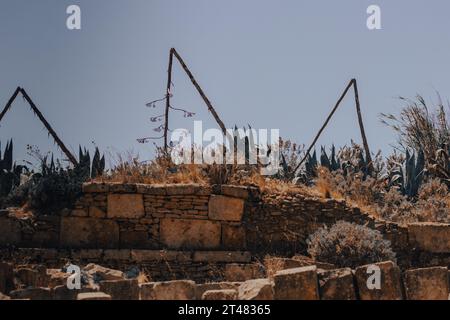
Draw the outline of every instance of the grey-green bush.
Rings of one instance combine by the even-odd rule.
[[[396,262],[395,254],[391,248],[390,242],[384,239],[381,233],[367,227],[343,221],[339,221],[330,228],[323,227],[310,236],[307,241],[308,247],[308,252],[315,260],[330,263],[340,267],[347,267],[354,268],[358,266],[373,263],[390,260]]]

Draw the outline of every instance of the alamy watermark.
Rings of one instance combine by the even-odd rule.
[[[194,121],[194,128],[193,137],[189,130],[181,128],[173,130],[170,137],[171,147],[171,156],[175,164],[241,164],[260,165],[262,175],[273,175],[277,173],[280,165],[279,152],[280,136],[279,129],[227,129],[225,134],[220,129],[211,128],[204,130],[202,121]]]
[[[381,10],[380,6],[376,5],[370,5],[367,9],[366,11],[369,16],[368,17],[366,23],[368,29],[371,30],[380,30],[381,28]]]
[[[81,270],[79,266],[71,264],[67,268],[66,272],[70,274],[70,275],[67,279],[66,285],[69,290],[80,290],[81,288]]]
[[[375,265],[369,265],[367,268],[366,272],[369,276],[366,282],[367,288],[370,290],[380,290],[381,288],[381,270],[379,266]]]
[[[69,15],[66,20],[66,25],[67,29],[72,30],[81,30],[81,8],[77,5],[71,5],[67,7],[66,12]]]

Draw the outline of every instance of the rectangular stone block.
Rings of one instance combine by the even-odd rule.
[[[114,221],[106,219],[85,218],[69,217],[63,217],[61,220],[61,225],[60,246],[67,248],[117,248],[119,244],[119,229],[118,224]]]
[[[166,218],[161,220],[160,225],[160,240],[162,244],[172,249],[178,249],[182,248],[187,249],[211,249],[220,247],[221,235],[221,227],[220,223],[212,221],[204,220],[171,219],[170,219]]]
[[[221,191],[222,195],[239,198],[243,199],[247,199],[249,196],[248,186],[242,186],[226,185],[222,185],[221,187]]]
[[[25,289],[15,290],[10,292],[10,297],[13,299],[20,299],[39,300],[51,300],[52,298],[52,292],[50,288],[27,288]]]
[[[109,184],[101,183],[83,183],[82,188],[82,192],[85,193],[105,193],[109,192]]]
[[[195,251],[193,257],[193,262],[226,262],[247,263],[251,261],[251,256],[250,252],[242,251]]]
[[[90,292],[88,293],[79,293],[77,296],[77,300],[84,301],[88,301],[107,300],[112,300],[112,297],[109,295],[103,292]]]
[[[303,263],[297,260],[293,259],[277,257],[268,257],[264,259],[264,264],[266,271],[268,277],[271,278],[279,271],[289,269],[302,267],[306,266]]]
[[[353,277],[352,270],[349,268],[342,268],[344,269],[326,270],[318,272],[319,284],[319,293],[322,300],[356,300],[356,296]]]
[[[425,223],[413,223],[408,225],[408,230],[410,245],[425,251],[436,253],[450,253],[450,224],[436,223],[427,222]]]
[[[406,295],[408,300],[448,300],[449,294],[448,271],[446,267],[431,267],[429,268],[425,268],[409,270],[405,271],[405,287]]]
[[[130,280],[114,280],[100,281],[100,291],[101,291],[111,296],[112,300],[139,300],[139,290],[138,281],[134,279]]]
[[[120,218],[137,219],[143,217],[145,214],[143,196],[142,194],[109,194],[107,200],[107,218]]]
[[[240,282],[212,282],[208,283],[196,284],[196,298],[197,300],[201,300],[204,292],[208,291],[209,290],[219,290],[230,289],[237,290],[241,284]]]
[[[199,192],[205,187],[199,184],[173,184],[171,185],[167,185],[166,187],[166,191],[167,195],[194,195],[199,193]]]
[[[154,296],[156,300],[195,300],[196,296],[196,285],[194,281],[186,280],[173,280],[175,281],[159,282],[155,282],[153,288]]]
[[[245,281],[253,279],[257,279],[264,278],[265,274],[263,266],[259,264],[253,263],[242,264],[234,263],[230,263],[225,266],[224,277],[226,281]]]
[[[154,291],[154,286],[155,282],[151,282],[147,283],[143,283],[139,285],[140,295],[140,300],[154,300],[156,299]]]
[[[237,296],[238,296],[237,290],[231,289],[224,289],[220,290],[209,290],[205,292],[202,296],[202,300],[237,300]]]
[[[211,195],[209,203],[209,211],[208,215],[210,220],[232,221],[241,222],[244,211],[244,200],[236,198],[219,195]]]
[[[361,300],[403,300],[400,271],[399,267],[394,263],[390,261],[382,262],[358,267],[355,271],[355,276],[359,294]],[[376,276],[379,268],[380,277],[379,288],[377,288]]]
[[[238,300],[274,300],[273,283],[268,279],[255,279],[246,281],[239,286],[238,293]]]
[[[274,277],[274,294],[275,300],[319,300],[317,269],[315,266],[309,266],[298,268],[288,269],[277,272]]]

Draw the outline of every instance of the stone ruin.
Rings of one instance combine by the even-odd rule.
[[[16,209],[0,211],[0,299],[74,299],[85,300],[130,299],[156,300],[165,299],[249,300],[292,299],[360,299],[364,300],[397,299],[449,299],[450,225],[434,223],[416,223],[405,226],[377,219],[343,201],[309,197],[302,194],[265,194],[255,187],[222,185],[210,187],[196,184],[157,185],[104,183],[83,184],[83,193],[71,210],[63,210],[59,216],[37,216],[20,214]],[[381,272],[381,289],[368,290],[369,266],[361,266],[353,270],[315,261],[305,256],[307,237],[325,224],[329,226],[341,220],[361,224],[380,231],[390,241],[397,254],[397,264],[389,261],[375,264]],[[69,263],[81,267],[82,289],[69,291],[66,284],[70,274],[64,271]]]

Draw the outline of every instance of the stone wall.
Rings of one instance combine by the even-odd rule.
[[[49,269],[41,265],[14,265],[10,263],[0,263],[0,292],[3,292],[3,299],[60,300],[87,300],[100,298],[110,300],[261,300],[449,300],[449,270],[444,267],[418,268],[402,272],[396,264],[390,261],[385,262],[361,266],[353,270],[349,268],[333,269],[322,269],[315,265],[303,265],[280,268],[272,275],[261,273],[250,264],[226,264],[224,268],[242,276],[240,279],[224,277],[226,281],[218,281],[203,283],[185,279],[162,281],[151,279],[139,280],[136,275],[93,264],[82,266],[82,271],[86,280],[80,290],[69,290],[66,286],[68,274],[60,269]],[[378,280],[372,281],[376,276]]]
[[[122,250],[130,249],[182,251],[249,251],[253,257],[262,257],[267,254],[287,256],[306,252],[306,238],[323,225],[331,225],[340,220],[362,224],[381,231],[392,244],[400,259],[402,267],[429,265],[450,265],[450,226],[443,224],[415,224],[403,226],[377,219],[343,201],[310,197],[300,194],[279,193],[275,194],[261,193],[257,188],[237,186],[214,186],[210,187],[194,184],[158,185],[132,184],[84,184],[83,194],[74,205],[73,210],[65,210],[58,216],[23,217],[7,211],[0,211],[0,247],[77,249]]]
[[[293,254],[297,252],[306,252],[306,239],[319,228],[325,225],[330,226],[338,221],[342,220],[368,226],[383,233],[387,239],[391,241],[395,249],[408,247],[408,229],[399,225],[376,219],[358,208],[348,205],[345,201],[307,197],[301,194],[264,194],[258,199],[253,199],[253,202],[248,204],[244,223],[246,230],[249,250],[258,251],[268,248],[274,253],[285,254]]]
[[[252,259],[250,252],[244,251],[187,251],[165,250],[127,249],[58,249],[36,248],[18,248],[13,250],[7,249],[0,249],[0,261],[8,261],[20,265],[44,265],[50,268],[59,269],[68,262],[79,266],[94,263],[111,268],[126,270],[137,268],[145,272],[154,281],[165,281],[179,279],[190,279],[200,283],[208,281],[221,281],[225,279],[226,265],[231,264],[250,264]]]

